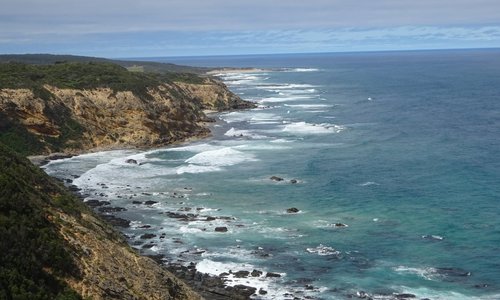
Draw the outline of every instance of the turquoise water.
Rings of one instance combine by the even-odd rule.
[[[214,137],[193,144],[141,153],[136,151],[114,151],[57,161],[47,166],[45,171],[55,176],[82,175],[73,182],[94,198],[102,198],[128,210],[117,215],[133,221],[132,228],[123,230],[138,247],[143,233],[155,233],[154,245],[143,252],[165,254],[168,261],[197,262],[199,270],[213,274],[243,270],[281,273],[282,277],[233,279],[228,284],[242,283],[264,288],[269,294],[255,298],[281,299],[313,297],[323,299],[346,299],[363,291],[377,299],[389,299],[398,293],[411,293],[421,298],[440,299],[500,299],[500,141],[500,51],[492,50],[456,51],[189,58],[167,59],[172,62],[204,66],[262,67],[267,71],[220,74],[230,89],[245,99],[259,103],[258,109],[219,114],[220,121],[213,125]],[[186,222],[173,217],[168,212],[197,214]],[[153,205],[136,204],[131,201],[157,200]],[[125,164],[127,158],[135,158],[141,165]],[[291,206],[300,209],[296,215],[285,212]],[[205,222],[206,216],[228,217]],[[227,226],[228,232],[214,232],[220,226]],[[271,175],[283,178],[280,182],[270,180]]]

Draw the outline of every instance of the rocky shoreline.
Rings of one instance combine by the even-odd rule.
[[[174,262],[169,262],[165,255],[149,255],[143,252],[155,246],[156,245],[148,240],[158,236],[154,233],[148,233],[140,235],[141,243],[135,242],[130,237],[122,234],[132,248],[140,255],[151,258],[162,267],[174,274],[176,277],[182,280],[195,291],[206,299],[240,299],[238,300],[250,299],[252,295],[264,295],[268,292],[262,289],[258,290],[254,287],[242,284],[231,286],[226,284],[228,274],[222,274],[216,276],[199,272],[196,268],[196,263],[192,261],[185,264]],[[103,220],[114,227],[121,233],[120,229],[131,227],[131,221],[115,215],[116,213],[127,210],[125,208],[112,206],[110,202],[105,200],[99,200],[106,196],[105,194],[95,195],[86,194],[77,186],[72,184],[72,180],[79,177],[76,175],[70,175],[71,178],[55,178],[64,184],[67,188],[71,192],[90,208]],[[202,219],[208,222],[218,219],[230,219],[233,217],[218,217],[206,216],[192,212],[188,207],[182,212],[175,212],[171,211],[165,212],[166,216],[182,222],[197,219]],[[280,277],[280,274],[269,272],[266,274],[258,269],[252,272],[238,271],[233,275],[238,278],[266,276],[267,277]],[[32,158],[44,163],[53,160],[68,158],[74,156],[67,154],[54,154],[40,159],[41,157]],[[152,200],[146,201],[132,201],[137,205],[151,206],[159,202]],[[228,227],[217,227],[213,230],[220,232],[226,232]],[[196,253],[188,253],[194,255],[201,255],[203,251]],[[152,226],[144,225],[140,228],[149,228]],[[159,238],[165,238],[164,234]],[[106,187],[103,182],[101,186]]]

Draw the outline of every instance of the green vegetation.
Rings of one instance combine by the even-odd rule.
[[[2,112],[0,112],[0,143],[7,145],[18,153],[24,156],[43,152],[44,144],[38,140],[36,136],[26,130],[22,125],[18,124],[15,120],[11,120]]]
[[[62,239],[58,234],[54,224],[47,221],[48,207],[56,207],[66,212],[77,216],[84,208],[83,204],[67,193],[47,175],[10,149],[0,143],[0,219],[0,299],[82,299],[79,295],[68,287],[60,278],[71,276],[77,278],[76,269]]]
[[[20,63],[40,65],[54,64],[64,62],[71,62],[86,63],[90,62],[101,63],[113,63],[129,69],[131,66],[133,70],[140,70],[144,72],[155,73],[187,73],[204,74],[209,71],[214,70],[214,68],[196,67],[179,65],[168,63],[163,63],[148,61],[116,60],[94,57],[67,55],[39,54],[24,54],[20,55],[12,54],[0,55],[0,63],[16,62]]]
[[[83,89],[104,88],[110,88],[116,91],[131,91],[139,96],[148,97],[147,89],[155,87],[163,83],[178,81],[190,83],[202,83],[204,79],[196,74],[188,73],[174,73],[176,72],[158,73],[130,72],[125,68],[113,63],[99,63],[95,62],[81,63],[64,62],[51,65],[29,65],[21,63],[4,63],[0,64],[0,89],[5,88],[28,88],[33,90],[40,98],[48,100],[51,96],[49,92],[42,87],[46,84],[61,88]]]

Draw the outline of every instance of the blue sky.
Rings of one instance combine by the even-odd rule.
[[[338,52],[361,51],[500,47],[500,0],[286,0],[261,0],[245,1],[231,0],[99,0],[1,0],[0,23],[0,53],[52,53],[115,57],[136,57],[204,55],[252,54],[312,52]]]

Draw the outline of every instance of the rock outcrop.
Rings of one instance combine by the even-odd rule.
[[[161,84],[147,89],[147,94],[142,95],[131,91],[116,91],[110,88],[77,89],[61,88],[45,84],[43,87],[44,95],[27,88],[14,89],[6,88],[0,90],[0,132],[15,129],[21,133],[12,134],[18,139],[25,138],[18,143],[34,144],[33,149],[29,154],[59,152],[76,152],[96,148],[151,147],[165,145],[195,137],[204,137],[210,134],[204,123],[210,120],[202,110],[207,109],[218,111],[253,107],[252,103],[246,102],[228,90],[224,84],[211,78],[206,78],[200,83],[173,82]]]

